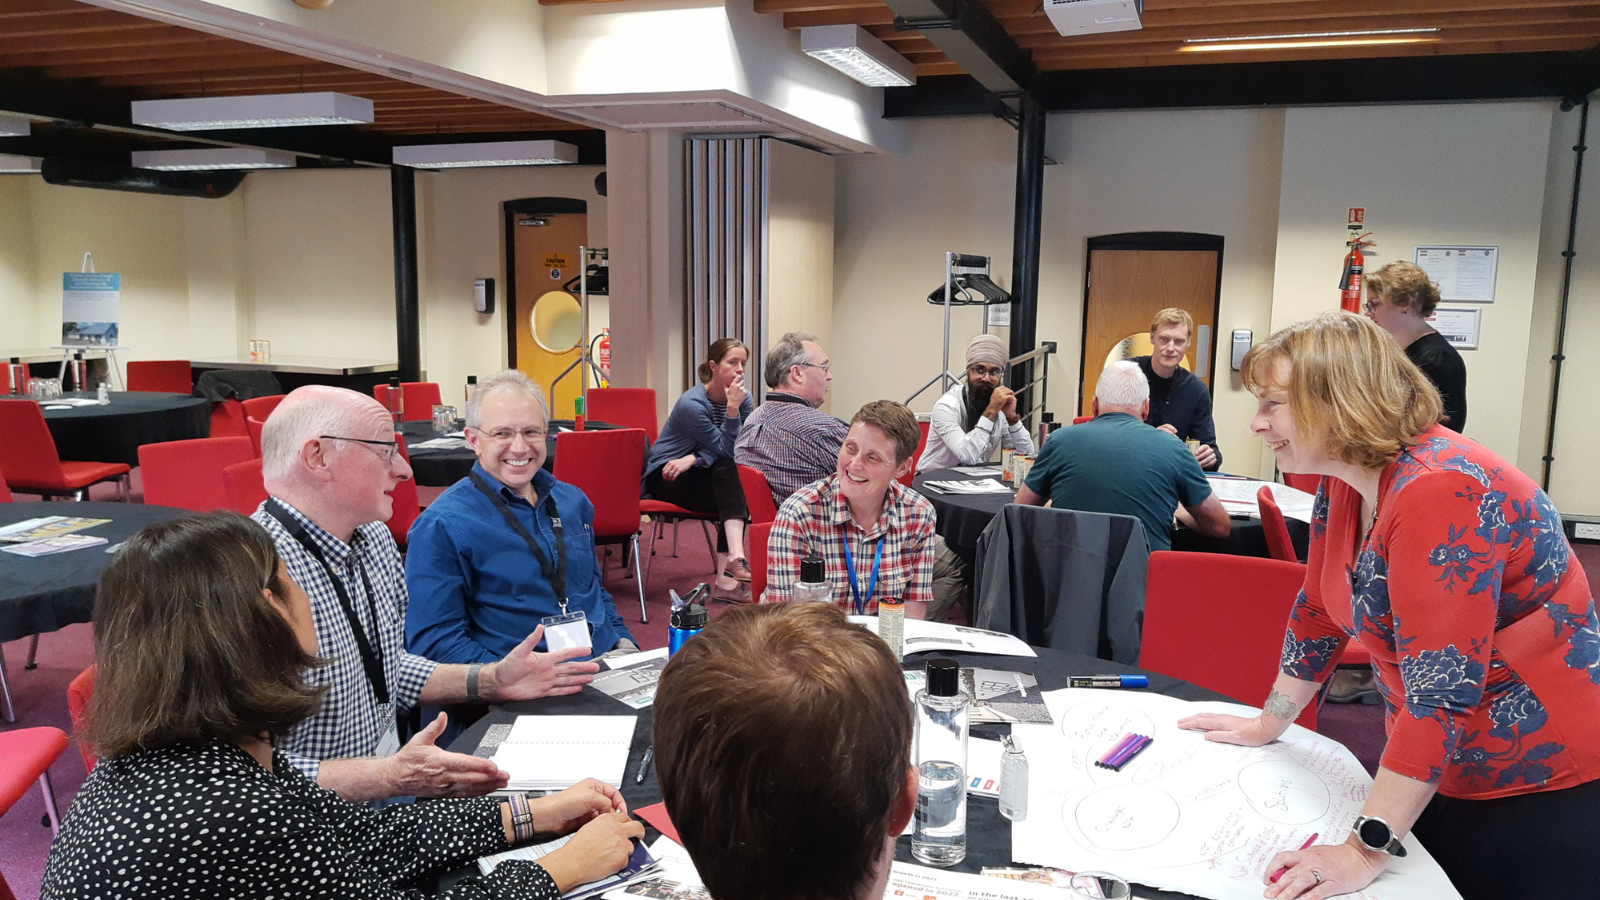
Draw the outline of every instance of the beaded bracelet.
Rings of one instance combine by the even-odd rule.
[[[533,821],[534,815],[531,805],[526,795],[521,793],[509,794],[508,801],[511,813],[513,838],[515,843],[520,843],[532,840],[536,835]]]

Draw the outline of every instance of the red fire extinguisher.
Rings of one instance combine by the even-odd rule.
[[[1351,248],[1344,261],[1344,267],[1340,282],[1341,298],[1341,308],[1345,311],[1359,314],[1361,310],[1362,277],[1364,269],[1364,256],[1360,249],[1372,233],[1368,232],[1354,239],[1351,243]]]
[[[611,355],[611,344],[609,334],[609,328],[604,328],[598,347],[598,359],[604,382],[608,386],[610,381]]]

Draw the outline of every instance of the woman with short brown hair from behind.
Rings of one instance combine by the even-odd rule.
[[[1467,412],[1465,363],[1457,349],[1426,320],[1434,314],[1440,300],[1439,290],[1420,266],[1407,261],[1393,261],[1366,275],[1364,281],[1367,292],[1365,313],[1391,335],[1413,363],[1417,365],[1441,394],[1443,409],[1440,425],[1464,434]]]

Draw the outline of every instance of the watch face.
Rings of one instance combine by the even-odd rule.
[[[1382,849],[1386,848],[1392,837],[1391,829],[1382,821],[1375,819],[1367,819],[1360,824],[1358,832],[1360,840],[1368,847],[1374,849]]]

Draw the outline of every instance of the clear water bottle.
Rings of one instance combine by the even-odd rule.
[[[477,375],[468,375],[466,379],[465,392],[464,401],[470,401],[471,396],[477,386]]]
[[[1028,785],[1028,764],[1019,740],[1013,733],[1001,737],[1004,748],[1001,764],[1001,781],[998,802],[1000,813],[1010,821],[1025,821],[1027,813]]]
[[[404,418],[404,396],[399,377],[392,377],[389,381],[389,388],[387,394],[387,407],[397,429]]]
[[[109,388],[106,382],[99,382],[97,393],[97,400],[99,405],[109,405],[110,401],[109,394]]]
[[[826,577],[824,560],[816,555],[802,557],[800,568],[800,579],[794,586],[792,596],[793,602],[814,601],[824,601],[831,602],[834,598],[831,584]]]
[[[915,708],[914,760],[918,774],[918,789],[911,852],[917,862],[936,867],[947,867],[963,861],[966,851],[966,767],[970,699],[960,688],[960,667],[954,660],[934,659],[926,664],[926,688],[917,693]]]
[[[901,598],[884,597],[878,602],[878,634],[885,642],[898,661],[903,659],[903,636],[905,612],[905,601]]]

